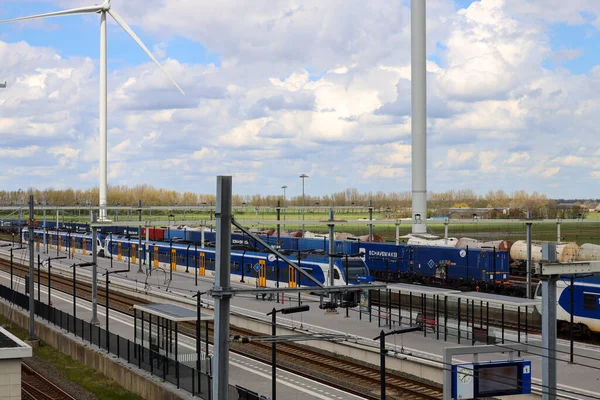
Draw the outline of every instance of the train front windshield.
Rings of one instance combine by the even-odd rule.
[[[342,269],[344,274],[346,274],[346,268],[347,270],[347,276],[348,274],[347,281],[349,282],[353,282],[357,281],[357,276],[359,275],[363,276],[367,276],[368,272],[365,264],[362,259],[348,259],[348,262],[344,259],[342,263]]]

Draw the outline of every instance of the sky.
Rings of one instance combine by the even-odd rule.
[[[305,184],[306,194],[321,195],[355,187],[362,192],[402,192],[411,191],[410,44],[410,2],[406,0],[219,0],[112,0],[112,7],[119,12],[186,92],[183,97],[134,42],[112,19],[108,26],[108,114],[109,184],[133,186],[144,183],[167,189],[214,194],[216,175],[232,175],[235,194],[281,194],[284,184],[290,197],[302,193],[300,174],[310,175]],[[431,193],[470,188],[483,195],[490,190],[541,192],[556,198],[600,198],[600,0],[427,0],[428,105],[427,188]],[[91,14],[0,25],[0,81],[9,84],[0,93],[0,189],[34,188],[88,188],[98,185],[98,105],[99,15]],[[0,20],[90,5],[100,0],[2,0]]]

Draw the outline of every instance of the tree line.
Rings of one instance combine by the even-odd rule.
[[[532,211],[534,218],[572,217],[588,211],[578,205],[564,208],[557,200],[550,199],[544,194],[536,192],[528,193],[522,190],[509,193],[502,190],[490,191],[483,195],[469,189],[463,189],[428,194],[428,205],[431,215],[443,216],[448,215],[458,208],[494,208],[498,210],[490,210],[488,217],[497,218],[521,218],[524,210]],[[369,206],[371,201],[377,211],[387,213],[391,217],[402,217],[410,215],[411,199],[411,192],[360,192],[355,188],[349,188],[343,191],[321,196],[304,194],[304,206],[311,207],[344,206],[350,207]],[[107,205],[136,206],[141,199],[144,206],[167,206],[174,205],[187,206],[210,205],[216,204],[215,195],[186,192],[156,188],[151,185],[142,184],[131,187],[116,185],[108,186]],[[49,189],[41,190],[30,188],[26,190],[0,191],[0,205],[27,205],[29,195],[33,193],[35,201],[39,204],[45,203],[50,206],[94,206],[98,204],[99,189],[95,187],[90,189]],[[283,194],[277,195],[252,194],[254,195],[233,195],[233,206],[277,206],[278,202],[283,206],[301,206],[303,202],[302,195],[291,196],[284,199]]]

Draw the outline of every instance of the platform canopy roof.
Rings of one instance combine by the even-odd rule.
[[[461,292],[458,290],[443,288],[420,285],[401,283],[387,284],[387,288],[393,291],[399,290],[403,292],[410,292],[414,294],[439,295],[441,296],[454,294]]]
[[[134,309],[138,310],[142,312],[154,315],[161,318],[175,322],[196,321],[197,319],[197,312],[198,311],[173,304],[162,304],[158,303],[154,304],[134,305]],[[201,314],[201,320],[213,320],[214,316],[207,314]]]
[[[450,298],[455,298],[468,299],[474,301],[479,301],[488,302],[492,304],[503,305],[501,304],[514,307],[537,306],[541,306],[541,300],[535,299],[529,299],[517,297],[500,295],[496,294],[479,292],[463,292],[449,295]]]

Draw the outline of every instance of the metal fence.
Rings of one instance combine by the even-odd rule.
[[[41,318],[91,344],[95,345],[111,354],[156,376],[204,400],[212,400],[212,377],[210,373],[203,372],[151,350],[143,346],[90,323],[36,300],[35,305],[35,314]],[[28,296],[0,284],[0,296],[25,310],[29,310],[29,303]],[[229,385],[229,400],[250,399],[247,389]]]

